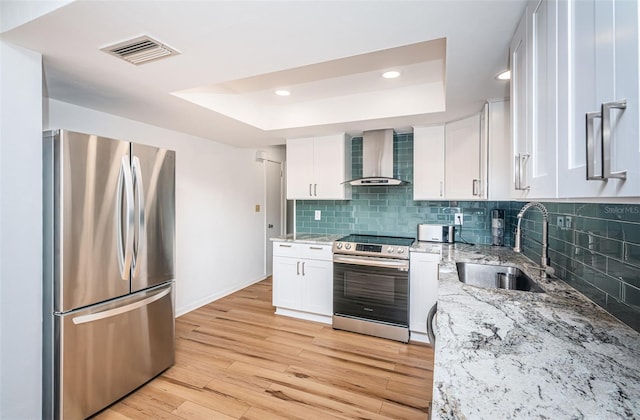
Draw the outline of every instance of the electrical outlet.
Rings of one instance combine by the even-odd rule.
[[[464,217],[463,213],[455,213],[454,218],[454,225],[463,225],[464,223]]]
[[[564,229],[564,217],[562,216],[558,216],[557,219],[557,225],[560,229]]]
[[[321,211],[319,210],[317,210],[315,211],[314,220],[318,221],[321,220]]]
[[[565,229],[571,229],[572,223],[572,217],[570,216],[566,216],[564,225]]]

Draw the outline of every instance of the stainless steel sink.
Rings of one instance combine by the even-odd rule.
[[[471,285],[486,288],[495,288],[533,292],[544,293],[544,291],[528,276],[517,267],[506,265],[498,265],[471,263],[466,263],[456,263],[459,279],[462,282]]]

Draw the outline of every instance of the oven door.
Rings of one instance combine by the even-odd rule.
[[[334,273],[333,277],[334,289],[334,314],[350,316],[405,326],[408,326],[408,303],[409,261],[405,260],[334,255]]]

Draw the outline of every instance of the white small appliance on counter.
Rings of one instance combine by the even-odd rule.
[[[451,225],[431,224],[418,224],[417,229],[417,241],[426,242],[451,243],[455,243],[455,226]]]

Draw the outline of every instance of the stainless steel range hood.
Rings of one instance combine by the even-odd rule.
[[[362,177],[344,182],[354,186],[387,186],[404,185],[408,182],[393,177],[393,129],[379,130],[365,131],[363,134],[363,166]]]

